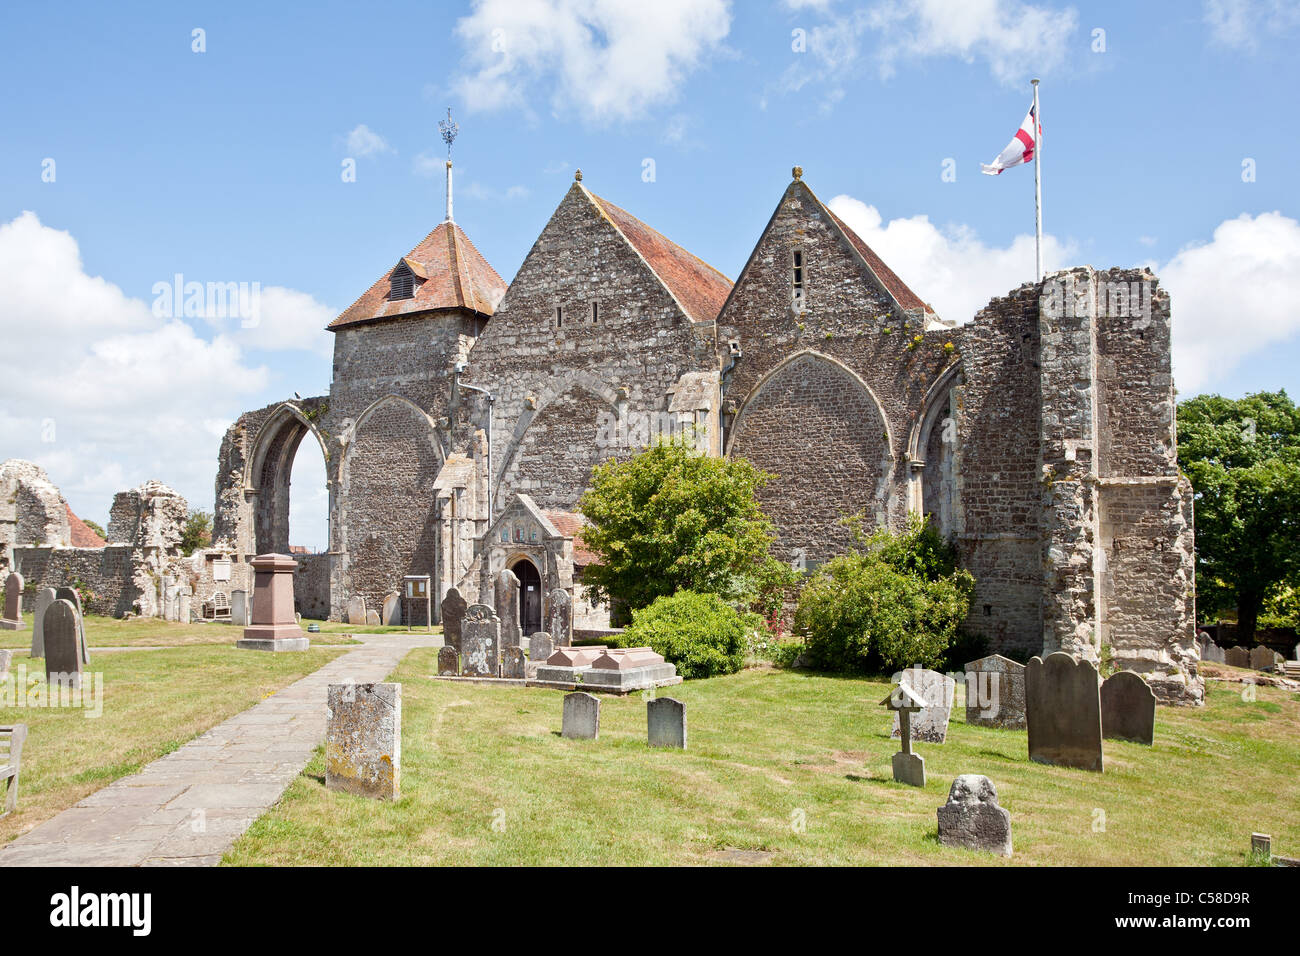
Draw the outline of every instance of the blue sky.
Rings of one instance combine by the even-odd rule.
[[[798,162],[808,180],[940,314],[964,322],[984,300],[1033,277],[1033,171],[979,175],[1015,132],[1030,100],[1029,77],[1042,77],[1043,191],[1049,267],[1153,264],[1173,296],[1179,392],[1300,389],[1300,232],[1295,175],[1298,4],[1277,1],[1059,4],[1001,0],[865,2],[663,0],[651,14],[605,0],[484,0],[478,3],[156,3],[11,4],[0,27],[0,341],[5,341],[1,457],[25,457],[45,466],[79,514],[105,522],[112,493],[156,476],[209,510],[220,432],[244,409],[329,389],[329,334],[318,331],[443,217],[442,155],[436,124],[450,105],[462,130],[456,144],[456,219],[508,281],[580,166],[585,183],[735,278]],[[258,282],[268,293],[261,326],[149,314],[155,286],[179,273],[198,282]],[[323,523],[316,461],[295,470],[294,543],[323,544]],[[342,162],[356,160],[356,182],[343,182]],[[940,176],[951,158],[957,181]]]

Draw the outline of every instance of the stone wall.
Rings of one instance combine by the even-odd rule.
[[[24,608],[33,611],[36,591],[45,588],[76,587],[82,590],[85,612],[118,617],[131,613],[153,616],[157,611],[159,578],[157,568],[141,550],[124,544],[95,549],[34,547],[19,547],[14,549],[16,568],[26,581]]]
[[[328,620],[331,610],[330,593],[331,555],[327,553],[294,556],[299,565],[294,577],[295,610],[305,618]],[[382,606],[382,598],[378,604],[372,604],[368,599],[367,607],[379,610]]]

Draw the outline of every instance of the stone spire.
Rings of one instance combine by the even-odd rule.
[[[446,120],[439,121],[438,125],[442,139],[447,145],[446,176],[446,214],[445,221],[449,223],[453,222],[452,163],[451,155],[452,145],[458,133],[458,124],[452,121],[451,108],[448,107]]]

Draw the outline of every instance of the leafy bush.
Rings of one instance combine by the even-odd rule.
[[[750,632],[763,629],[762,619],[754,613],[741,613],[717,595],[680,591],[672,595],[660,597],[647,607],[633,611],[633,623],[617,639],[617,645],[625,647],[649,646],[677,667],[678,674],[685,678],[700,678],[735,673],[744,666]]]
[[[832,559],[815,571],[800,594],[795,616],[795,630],[805,637],[807,664],[822,670],[890,673],[916,664],[932,668],[941,666],[967,613],[974,582],[970,573],[956,568],[956,552],[920,517],[913,517],[902,534],[881,530],[868,537],[859,536],[862,548]]]

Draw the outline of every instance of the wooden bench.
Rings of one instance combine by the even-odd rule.
[[[6,798],[2,817],[13,811],[16,806],[22,745],[27,735],[27,727],[24,723],[13,725],[0,725],[0,781],[6,784]]]
[[[215,620],[229,619],[231,615],[231,608],[229,600],[225,593],[219,591],[214,593],[211,600],[203,606],[203,617]]]

